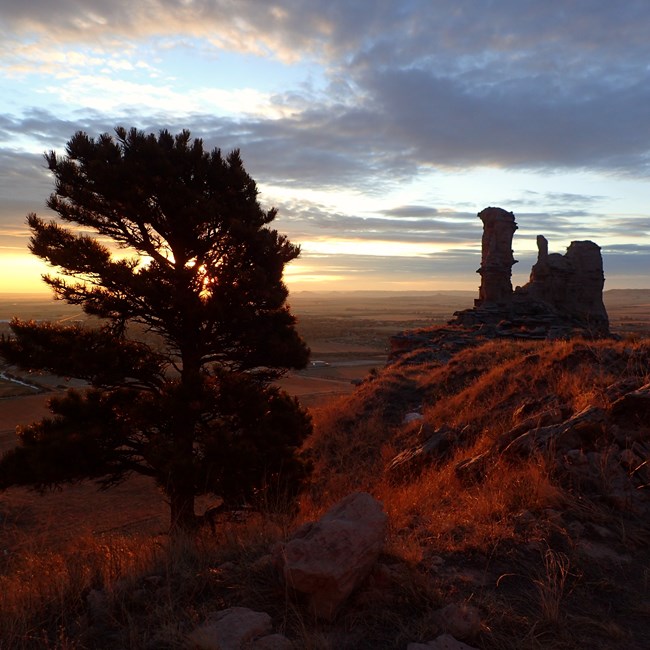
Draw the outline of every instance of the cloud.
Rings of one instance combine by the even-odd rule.
[[[625,2],[625,8],[602,1],[564,4],[560,16],[543,2],[503,1],[480,13],[470,0],[439,2],[376,3],[371,12],[363,4],[333,0],[314,10],[314,4],[295,0],[266,5],[252,0],[206,2],[197,0],[99,1],[43,0],[26,4],[12,0],[3,9],[4,30],[17,36],[42,35],[21,48],[35,48],[34,61],[50,63],[63,75],[68,68],[78,69],[74,77],[49,85],[49,93],[69,104],[107,114],[134,113],[152,123],[188,120],[222,136],[229,126],[268,178],[299,186],[375,185],[390,179],[399,181],[431,169],[456,170],[479,166],[521,169],[591,169],[647,178],[650,171],[650,124],[646,108],[650,103],[648,76],[650,7],[642,0]],[[325,89],[298,87],[267,95],[245,86],[236,90],[204,87],[191,92],[175,88],[173,79],[145,83],[104,74],[82,74],[83,66],[112,65],[114,74],[129,61],[123,56],[112,61],[109,54],[145,41],[167,49],[193,36],[212,48],[267,53],[287,62],[310,56],[322,66],[330,85]],[[47,45],[69,49],[47,57]],[[90,49],[77,54],[69,48],[81,44]],[[7,45],[3,57],[10,60],[15,47]],[[224,111],[239,118],[224,123]]]
[[[481,225],[475,214],[451,211],[430,206],[405,205],[369,213],[346,212],[334,209],[330,206],[302,199],[302,200],[280,202],[275,206],[279,209],[278,226],[296,240],[332,240],[362,243],[372,241],[436,245],[439,249],[460,244],[472,246],[481,240]]]
[[[440,77],[430,70],[417,69],[393,70],[369,71],[364,80],[377,106],[382,108],[385,129],[393,142],[400,142],[403,149],[415,164],[447,168],[482,165],[529,169],[567,167],[601,169],[647,175],[650,170],[650,125],[645,108],[650,102],[650,85],[634,78],[624,90],[594,78],[571,94],[558,92],[552,79],[524,78],[486,88],[469,85],[461,78]]]
[[[546,70],[561,61],[563,70],[581,66],[586,58],[597,68],[600,60],[593,55],[594,50],[613,60],[624,59],[631,49],[647,52],[647,4],[642,0],[627,0],[623,6],[604,0],[580,0],[554,8],[543,2],[503,0],[484,10],[472,0],[440,0],[432,6],[429,0],[408,0],[399,3],[375,2],[370,11],[367,3],[331,0],[316,7],[306,0],[285,0],[275,3],[261,3],[256,0],[145,0],[136,3],[129,0],[84,0],[83,4],[75,0],[4,0],[2,21],[7,28],[20,33],[48,33],[59,39],[93,42],[99,38],[184,34],[205,35],[225,46],[253,50],[263,46],[277,52],[311,51],[340,58],[354,54],[359,59],[375,59],[382,63],[393,60],[399,65],[443,51],[454,57],[463,56],[456,64],[461,71],[477,66],[471,57],[486,65],[495,57],[518,53],[516,64],[522,59],[532,69]]]
[[[210,147],[241,148],[246,167],[264,190],[263,202],[281,197],[279,221],[296,240],[393,241],[400,245],[439,244],[432,268],[446,276],[467,262],[472,274],[480,227],[474,211],[475,198],[444,200],[444,179],[488,168],[557,174],[550,190],[520,186],[493,198],[487,185],[485,201],[515,211],[519,225],[514,244],[522,263],[534,249],[535,234],[546,234],[553,250],[562,249],[571,239],[650,236],[647,214],[613,214],[613,198],[603,192],[575,191],[559,182],[562,174],[589,172],[607,178],[647,179],[650,174],[649,6],[646,0],[577,0],[552,6],[540,0],[502,0],[487,7],[472,0],[411,0],[369,3],[334,0],[318,5],[302,0],[262,3],[256,0],[83,0],[4,0],[0,28],[0,92],[6,97],[34,82],[28,105],[7,100],[0,116],[0,225],[44,202],[52,187],[39,152],[52,148],[59,149],[80,128],[94,135],[131,124],[147,131],[190,129]],[[192,66],[192,58],[218,66],[223,52],[243,52],[275,61],[279,80],[259,91],[245,76],[233,86]],[[190,89],[178,73],[164,65],[187,46]],[[385,267],[392,257],[359,256],[360,273]],[[346,205],[340,195],[363,194],[369,206]],[[399,191],[425,177],[438,187],[417,186],[418,196]],[[280,74],[299,65],[306,67],[284,86]],[[615,249],[611,255],[642,259],[633,249]],[[426,274],[422,259],[402,267]],[[308,198],[320,192],[331,196],[320,200]]]

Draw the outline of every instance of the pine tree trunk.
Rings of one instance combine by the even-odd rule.
[[[176,489],[169,495],[170,511],[170,532],[175,533],[188,532],[194,529],[198,522],[195,512],[195,498],[193,489],[185,491]]]
[[[197,417],[191,406],[192,402],[197,399],[201,388],[200,362],[197,355],[183,349],[180,395],[180,402],[176,416],[176,430],[173,437],[174,454],[167,489],[171,511],[171,522],[170,529],[172,533],[192,531],[198,525],[198,519],[195,514],[195,469],[193,461],[194,430]]]

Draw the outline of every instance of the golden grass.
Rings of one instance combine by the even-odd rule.
[[[474,602],[486,620],[479,638],[467,642],[487,650],[501,648],[535,649],[570,648],[582,643],[611,648],[628,642],[631,634],[614,615],[588,614],[578,604],[602,591],[608,599],[613,585],[581,574],[594,569],[582,564],[567,529],[570,522],[586,522],[610,529],[617,543],[645,549],[647,538],[639,525],[559,484],[552,455],[539,454],[517,462],[498,457],[485,467],[480,483],[464,484],[455,471],[459,461],[481,454],[524,417],[517,410],[526,404],[526,417],[534,417],[551,405],[575,414],[587,405],[607,406],[606,387],[630,375],[647,382],[650,377],[650,346],[644,341],[620,341],[535,343],[495,342],[461,352],[448,366],[388,367],[351,394],[313,412],[316,432],[307,445],[315,465],[312,487],[303,495],[297,516],[253,515],[241,523],[219,523],[216,536],[205,532],[173,543],[165,536],[96,538],[85,534],[58,552],[22,544],[20,552],[0,559],[0,648],[23,650],[30,648],[183,648],[184,635],[213,611],[236,604],[271,613],[276,630],[286,633],[301,648],[319,650],[405,647],[409,642],[431,640],[441,631],[433,614],[448,602]],[[271,546],[304,521],[315,519],[347,493],[365,489],[381,500],[390,519],[387,543],[380,565],[333,625],[314,621],[299,601],[282,586],[267,555]],[[462,442],[449,456],[422,466],[404,480],[391,480],[385,469],[398,452],[423,441],[443,424],[463,432]],[[403,425],[403,414],[418,409],[423,419]],[[632,598],[627,585],[616,584],[617,598]],[[608,459],[603,456],[603,485],[607,485]],[[472,583],[472,570],[485,580]]]
[[[274,543],[286,534],[286,523],[282,517],[253,515],[239,524],[223,524],[214,536],[206,529],[199,534],[185,537],[115,535],[104,537],[82,535],[55,551],[24,543],[20,552],[5,556],[0,567],[0,650],[12,650],[70,648],[125,648],[140,649],[150,642],[156,647],[182,647],[186,633],[203,621],[209,611],[225,607],[228,595],[220,586],[223,572],[219,567],[228,561],[233,567],[246,566],[250,578],[250,565]],[[247,579],[240,575],[239,581],[245,583]]]

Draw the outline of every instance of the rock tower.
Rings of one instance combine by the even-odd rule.
[[[513,291],[511,280],[512,272],[512,266],[518,261],[513,258],[512,239],[517,227],[513,213],[500,208],[488,207],[478,214],[484,225],[482,240],[482,253],[481,266],[477,271],[481,276],[481,284],[479,290],[479,297],[475,302],[476,307],[486,305],[504,306],[511,303]]]
[[[607,336],[609,332],[608,316],[602,298],[604,283],[603,264],[599,246],[590,241],[573,241],[565,254],[549,253],[547,239],[541,235],[537,236],[538,258],[531,271],[529,283],[513,290],[511,281],[513,265],[517,262],[513,257],[512,240],[517,227],[513,213],[496,207],[489,207],[477,214],[483,223],[481,267],[477,271],[481,276],[478,299],[474,301],[474,308],[458,312],[449,324],[466,326],[499,324],[499,328],[517,330],[523,335],[538,338],[570,335],[572,330],[580,330],[583,334],[593,336]]]

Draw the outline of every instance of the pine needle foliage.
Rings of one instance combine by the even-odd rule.
[[[195,523],[194,497],[213,492],[226,502],[250,502],[271,484],[292,494],[309,471],[297,450],[311,430],[310,418],[293,399],[272,385],[288,369],[305,367],[310,352],[295,330],[295,320],[286,303],[288,292],[282,278],[285,265],[299,256],[299,248],[270,226],[277,212],[260,208],[256,184],[246,171],[237,149],[224,157],[219,149],[209,151],[187,131],[174,135],[164,130],[157,135],[117,127],[114,135],[104,134],[95,139],[80,131],[69,140],[64,157],[52,152],[44,155],[56,185],[46,205],[60,217],[48,222],[30,213],[30,251],[57,270],[44,278],[56,298],[78,306],[104,324],[97,329],[13,320],[11,336],[1,341],[0,353],[9,363],[88,381],[90,388],[50,400],[51,418],[19,428],[20,445],[0,460],[0,488],[27,484],[41,489],[91,477],[107,488],[134,472],[154,478],[170,503],[172,528],[187,529]]]

